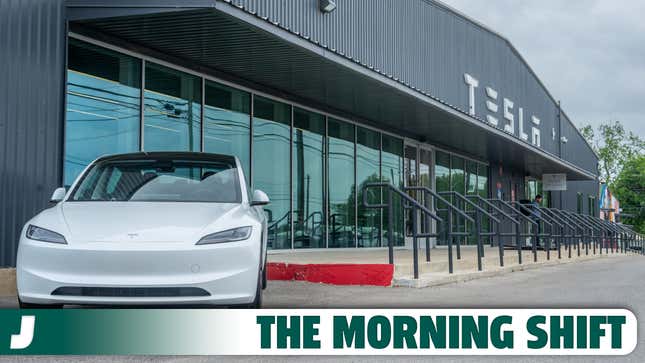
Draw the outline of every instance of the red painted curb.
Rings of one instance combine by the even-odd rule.
[[[277,262],[277,263],[267,263],[267,276],[269,280],[291,280],[338,285],[360,285],[391,286],[395,266],[387,264],[290,264]]]

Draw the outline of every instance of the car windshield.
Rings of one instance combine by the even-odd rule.
[[[146,159],[138,160],[109,160],[97,162],[85,174],[71,196],[70,201],[126,201],[149,202],[202,202],[241,203],[241,193],[238,172],[233,158],[225,158],[221,161],[201,161],[165,159],[153,160]]]

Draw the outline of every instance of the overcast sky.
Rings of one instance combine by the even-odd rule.
[[[608,120],[619,120],[630,130],[645,138],[645,1],[640,0],[441,0],[447,4],[498,32],[510,40],[538,75],[555,98],[561,100],[563,109],[576,125],[591,124],[595,125]]]

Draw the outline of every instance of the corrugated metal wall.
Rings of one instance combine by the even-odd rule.
[[[14,266],[18,236],[25,221],[47,206],[50,195],[61,180],[64,83],[65,45],[65,9],[63,0],[0,0],[0,113],[0,266]]]
[[[518,107],[524,108],[525,126],[529,127],[531,114],[541,119],[542,148],[557,156],[559,142],[558,107],[539,80],[506,40],[433,1],[425,0],[336,0],[337,10],[326,15],[318,9],[318,0],[291,1],[287,0],[224,0],[288,29],[329,49],[381,71],[464,110],[468,110],[468,89],[464,81],[464,73],[469,73],[481,82],[477,95],[476,114],[485,119],[486,113],[484,88],[490,86],[499,92],[500,108],[496,116],[502,120],[501,98],[506,97],[514,102],[516,116]],[[591,172],[596,174],[596,162],[591,150],[567,119],[563,118],[563,128],[569,140],[567,150],[576,150],[563,154],[564,158]],[[562,61],[562,69],[566,72],[566,59]],[[520,134],[516,124],[515,136]],[[553,138],[552,129],[557,133]]]

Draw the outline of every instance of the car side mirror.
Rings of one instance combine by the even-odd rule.
[[[50,202],[53,203],[57,203],[61,201],[65,198],[66,192],[67,194],[66,188],[62,187],[58,187],[53,193],[50,199]]]
[[[270,202],[269,198],[266,193],[260,190],[255,190],[253,194],[253,199],[250,204],[252,206],[261,206],[268,205]]]

